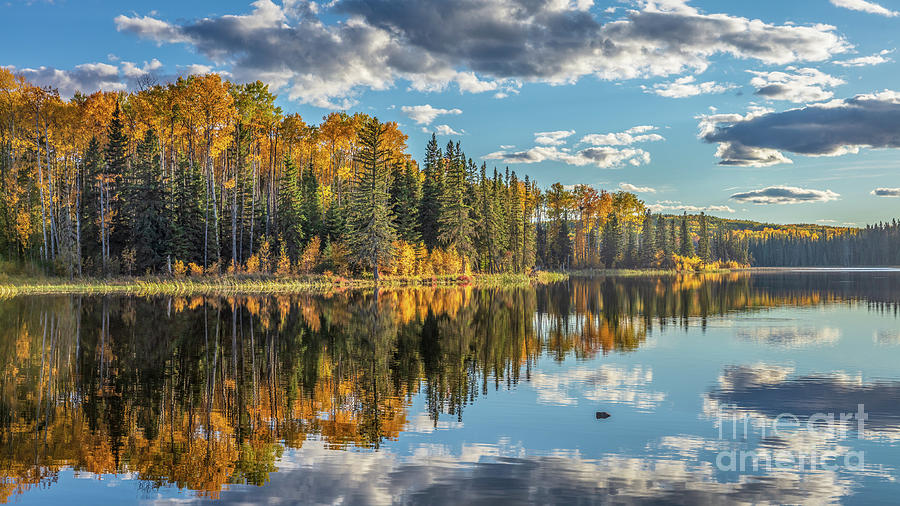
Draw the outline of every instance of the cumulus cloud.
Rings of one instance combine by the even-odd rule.
[[[655,84],[650,88],[644,87],[645,91],[654,93],[661,96],[671,98],[682,98],[706,94],[715,94],[722,93],[737,86],[729,83],[719,83],[714,81],[700,82],[696,82],[695,76],[684,76],[672,82]]]
[[[444,124],[440,124],[435,126],[430,130],[426,127],[421,128],[423,132],[428,133],[432,131],[438,135],[448,136],[449,135],[462,135],[462,133],[455,130],[448,125]]]
[[[58,90],[62,98],[70,98],[77,92],[89,93],[100,90],[107,91],[118,91],[125,90],[127,86],[120,77],[118,67],[104,63],[87,63],[75,66],[72,70],[63,70],[50,67],[26,68],[18,69],[14,67],[8,67],[15,73],[23,76],[32,83],[41,86],[49,86]]]
[[[809,202],[826,202],[838,199],[840,195],[830,190],[823,190],[807,189],[789,186],[771,186],[766,188],[733,194],[730,198],[739,202],[759,204],[793,204]]]
[[[537,163],[547,161],[561,162],[570,165],[578,166],[595,165],[602,168],[620,167],[624,165],[639,166],[650,163],[651,158],[649,153],[642,149],[630,147],[624,147],[640,142],[647,142],[663,140],[662,136],[653,132],[657,127],[650,125],[639,125],[621,132],[602,134],[590,134],[583,136],[576,145],[590,145],[579,149],[563,147],[571,136],[575,134],[575,130],[561,130],[535,133],[535,147],[515,152],[510,151],[511,146],[501,146],[501,150],[484,156],[485,159],[498,159],[508,163]]]
[[[871,191],[871,195],[882,197],[900,197],[900,188],[888,188],[880,187],[882,188],[877,188]]]
[[[887,55],[893,52],[893,50],[883,50],[876,54],[833,62],[834,64],[845,67],[854,67],[873,66],[892,61],[893,60],[885,55]]]
[[[900,148],[900,93],[886,90],[878,93],[859,95],[854,97],[777,112],[766,109],[756,109],[743,116],[739,114],[715,114],[700,117],[700,138],[706,142],[718,144],[717,156],[721,165],[752,166],[764,166],[791,162],[782,152],[790,152],[810,156],[836,156],[858,152],[860,148]]]
[[[656,133],[650,133],[658,127],[647,125],[639,125],[631,128],[623,132],[616,133],[596,134],[588,134],[581,138],[580,142],[596,146],[612,146],[629,145],[640,142],[652,142],[664,140],[664,137]]]
[[[439,115],[458,115],[463,112],[457,108],[449,109],[435,108],[428,104],[423,105],[411,106],[402,106],[400,110],[418,124],[423,124],[427,125],[433,122]]]
[[[149,62],[145,61],[141,67],[138,66],[132,62],[126,61],[121,62],[120,66],[123,75],[128,78],[140,78],[160,69],[163,65],[159,60],[154,58]]]
[[[254,79],[260,75],[275,77],[289,89],[289,98],[324,107],[348,104],[361,90],[383,90],[395,86],[396,79],[405,79],[416,90],[440,90],[454,83],[464,92],[491,92],[504,97],[526,82],[571,83],[587,75],[609,80],[668,76],[705,71],[714,55],[724,54],[769,64],[787,64],[803,61],[823,61],[852,48],[830,25],[773,24],[726,14],[707,14],[680,0],[647,0],[621,18],[605,23],[587,8],[592,2],[512,0],[425,0],[414,2],[395,0],[343,0],[327,4],[298,0],[280,6],[269,0],[255,0],[249,13],[173,22],[150,16],[116,16],[117,30],[162,44],[186,44],[219,65],[227,65],[238,80]]]
[[[801,68],[787,67],[787,72],[777,71],[768,72],[748,71],[755,76],[751,80],[751,85],[757,89],[755,94],[772,100],[784,100],[798,103],[815,102],[829,99],[833,97],[833,92],[827,89],[844,84],[843,80],[822,72],[813,68]]]
[[[647,206],[650,211],[654,213],[669,212],[687,212],[691,213],[706,212],[721,212],[734,213],[735,210],[726,205],[717,205],[701,206],[685,204],[679,201],[663,200]]]
[[[882,6],[882,5],[864,0],[830,0],[833,5],[852,10],[890,17],[894,17],[900,15],[897,11],[892,11]]]
[[[484,156],[485,159],[497,159],[509,163],[518,163],[523,164],[538,163],[547,161],[564,163],[568,165],[580,166],[593,165],[602,168],[611,168],[625,165],[640,166],[650,162],[650,154],[640,149],[629,148],[619,149],[607,146],[587,148],[573,153],[569,148],[561,148],[554,146],[536,146],[527,150],[515,152],[499,151]]]
[[[573,130],[559,130],[561,131],[535,132],[535,143],[540,145],[553,146],[562,145],[566,143],[566,139],[576,132]]]
[[[651,187],[643,187],[624,182],[619,183],[619,188],[624,191],[639,193],[656,193],[657,190]]]

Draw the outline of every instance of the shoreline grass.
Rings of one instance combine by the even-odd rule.
[[[571,277],[589,277],[598,276],[621,277],[656,276],[692,275],[715,274],[723,274],[741,272],[750,272],[753,268],[724,269],[712,269],[697,271],[690,271],[671,269],[579,269],[563,271]]]
[[[81,278],[0,277],[0,297],[11,297],[21,295],[161,295],[270,294],[316,293],[375,288],[375,281],[371,278],[345,278],[337,276],[314,275],[294,277],[277,277],[263,276],[161,277]],[[499,274],[445,275],[429,277],[406,277],[386,276],[379,279],[378,288],[435,287],[470,286],[495,288],[529,286],[565,281],[569,276],[565,273],[538,271],[532,274]]]

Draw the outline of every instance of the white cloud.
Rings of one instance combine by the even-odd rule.
[[[894,17],[900,15],[897,11],[892,11],[876,3],[863,0],[830,0],[833,5],[852,10],[890,17]]]
[[[619,183],[619,188],[624,191],[639,193],[656,193],[657,190],[651,187],[645,187],[637,186],[624,182]]]
[[[885,56],[893,52],[893,50],[883,50],[880,52],[873,55],[854,58],[846,60],[833,62],[834,64],[845,67],[852,67],[873,66],[893,61],[892,59]]]
[[[679,201],[658,201],[654,204],[648,205],[647,208],[654,213],[659,213],[667,211],[680,213],[681,212],[697,213],[700,212],[719,212],[734,213],[735,210],[726,205],[715,205],[701,206],[684,204]]]
[[[162,64],[159,60],[154,58],[149,62],[144,61],[143,66],[139,67],[132,62],[127,61],[123,61],[119,64],[123,75],[128,78],[137,78],[145,76],[158,69],[162,68]]]
[[[887,188],[882,187],[871,190],[871,194],[875,196],[886,197],[900,197],[900,188]]]
[[[751,85],[758,89],[755,94],[772,100],[784,100],[798,103],[815,102],[826,100],[833,97],[833,92],[826,89],[845,84],[843,80],[829,75],[813,68],[801,68],[787,67],[788,72],[774,71],[770,72],[748,71],[755,76],[751,80]]]
[[[457,108],[449,109],[435,108],[428,104],[423,105],[411,106],[402,106],[400,110],[418,124],[423,124],[427,125],[433,122],[439,115],[457,115],[462,114],[462,110]]]
[[[758,204],[793,204],[811,202],[826,202],[839,199],[840,195],[830,190],[823,190],[807,189],[789,186],[771,186],[766,188],[733,194],[730,198],[737,201]]]
[[[553,146],[566,144],[566,139],[576,132],[573,130],[561,130],[557,131],[538,132],[534,134],[536,144]]]
[[[700,82],[696,82],[695,76],[684,76],[672,82],[655,84],[652,88],[645,88],[646,92],[651,92],[664,97],[673,98],[682,98],[706,94],[715,94],[722,93],[728,90],[736,87],[736,85],[728,83],[719,83],[714,81]]]
[[[573,153],[569,149],[552,146],[536,146],[526,150],[517,152],[499,151],[485,155],[483,159],[497,159],[502,160],[506,163],[516,163],[525,164],[545,162],[560,162],[570,165],[578,166],[595,165],[601,168],[611,168],[625,165],[640,166],[650,162],[650,154],[640,149],[627,148],[621,149],[610,147],[591,147]]]
[[[22,75],[30,82],[39,86],[48,86],[58,89],[60,96],[67,99],[72,97],[76,92],[91,93],[99,90],[108,91],[121,91],[127,89],[127,86],[120,77],[118,67],[104,63],[86,63],[76,66],[70,70],[63,70],[50,67],[26,68],[18,69],[14,67],[7,67],[15,73]]]
[[[451,135],[462,135],[462,133],[455,130],[449,126],[445,124],[437,125],[430,129],[427,127],[423,127],[422,131],[426,133],[432,132],[432,131],[438,135],[446,136]]]
[[[616,133],[596,134],[588,134],[581,138],[580,142],[596,146],[616,146],[629,145],[640,142],[652,142],[664,140],[664,137],[656,133],[648,133],[658,128],[654,126],[640,125],[629,129],[623,132]]]

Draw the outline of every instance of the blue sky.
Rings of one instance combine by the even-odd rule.
[[[159,2],[33,1],[0,5],[0,65],[11,66],[37,83],[58,86],[64,96],[76,90],[128,89],[146,72],[162,81],[189,72],[222,71],[238,82],[262,78],[278,90],[281,108],[315,122],[333,108],[365,112],[403,124],[413,155],[420,159],[431,130],[443,140],[459,139],[469,157],[529,174],[543,185],[588,183],[605,189],[633,188],[647,204],[666,212],[703,209],[720,216],[780,222],[859,224],[900,216],[900,73],[897,62],[900,57],[900,0],[830,0],[729,2],[666,0],[617,1],[565,0],[395,0]]]

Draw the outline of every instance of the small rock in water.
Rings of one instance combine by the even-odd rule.
[[[600,411],[596,412],[596,419],[605,419],[610,417],[611,415],[608,413],[604,411]]]

